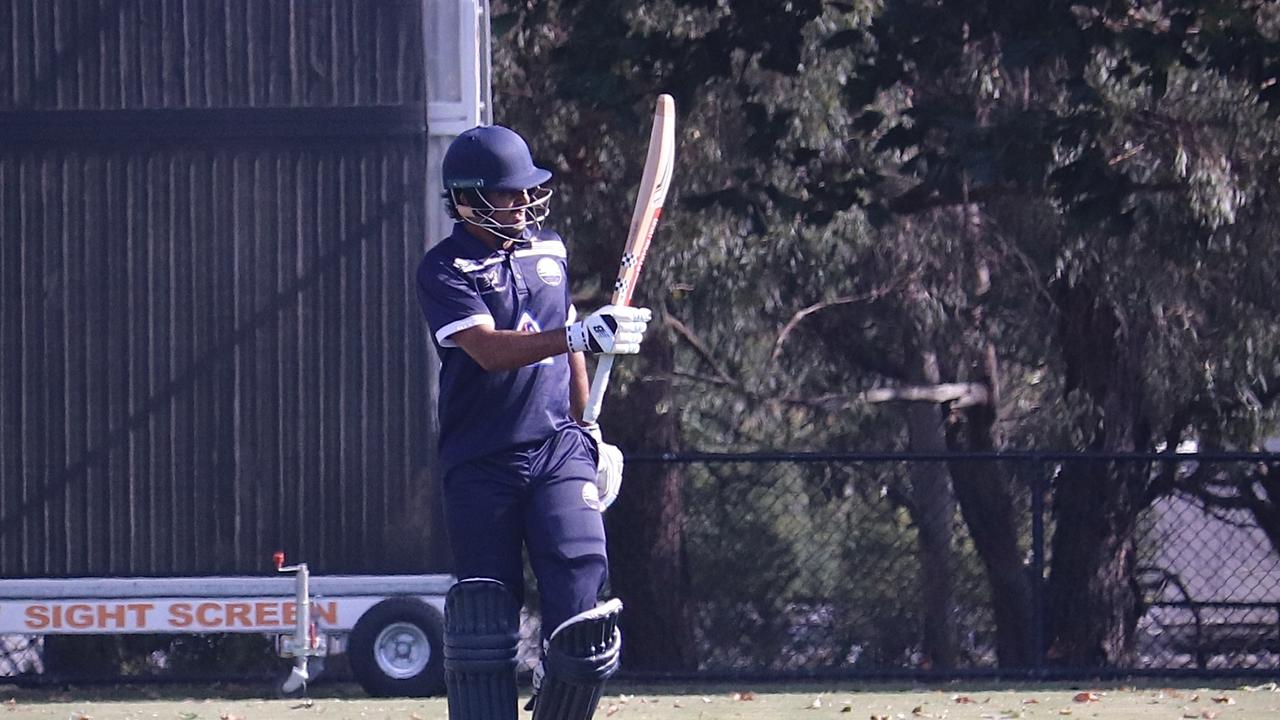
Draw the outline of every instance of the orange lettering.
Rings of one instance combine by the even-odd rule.
[[[106,630],[110,621],[116,629],[124,627],[126,607],[122,605],[108,605],[105,604],[97,606],[97,626]]]
[[[326,603],[318,602],[312,602],[312,618],[321,625],[333,626],[337,624],[337,607],[335,601],[330,601]]]
[[[51,622],[49,615],[49,608],[42,605],[31,605],[26,608],[25,615],[26,617],[25,624],[28,629],[35,630],[43,629],[50,626]]]
[[[216,614],[220,611],[220,606],[215,603],[202,603],[196,607],[196,620],[200,625],[208,627],[221,627],[221,616]]]
[[[68,626],[77,629],[86,629],[92,627],[94,620],[94,610],[92,606],[84,604],[74,604],[66,607],[66,621]]]
[[[255,608],[255,624],[258,626],[276,626],[279,622],[279,607],[278,603],[270,602],[257,602]]]
[[[188,603],[173,603],[169,609],[169,625],[173,627],[189,627],[193,621],[191,605]]]
[[[147,617],[149,613],[155,606],[151,603],[132,603],[127,606],[129,610],[134,613],[135,625],[140,628],[147,626]]]
[[[236,626],[247,627],[251,626],[250,616],[251,606],[247,603],[229,603],[226,607],[226,624],[229,626]]]
[[[284,624],[291,626],[296,623],[297,612],[296,603],[291,602],[283,603],[283,620]]]

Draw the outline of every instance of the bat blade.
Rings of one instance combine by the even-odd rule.
[[[673,173],[675,149],[675,110],[673,98],[666,93],[658,97],[655,109],[646,160],[611,301],[615,305],[629,305],[663,208]],[[598,418],[614,360],[614,355],[602,355],[598,361],[584,415],[584,422],[594,422]]]
[[[613,294],[612,303],[625,305],[629,303],[663,209],[673,172],[675,148],[674,136],[675,114],[673,97],[664,93],[657,99],[646,161]]]

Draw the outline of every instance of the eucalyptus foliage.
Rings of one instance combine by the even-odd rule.
[[[911,387],[969,388],[936,404],[949,449],[1163,450],[1191,441],[1204,449],[1255,449],[1276,429],[1280,358],[1276,292],[1277,179],[1280,175],[1280,10],[1261,0],[1090,0],[1031,3],[984,0],[789,1],[695,0],[616,1],[532,0],[496,3],[498,119],[518,127],[557,173],[557,217],[573,245],[578,274],[596,279],[579,303],[603,302],[625,232],[653,95],[675,94],[681,127],[675,188],[642,282],[639,298],[659,310],[670,356],[648,368],[629,364],[623,373],[661,373],[673,382],[654,412],[678,420],[680,446],[701,449],[900,449],[914,446],[902,409]],[[1249,509],[1280,531],[1276,470],[1212,477],[1167,476],[1143,465],[1065,465],[1053,488],[1055,544],[1047,585],[1056,598],[1046,622],[1052,655],[1066,662],[1108,664],[1130,650],[1136,600],[1128,588],[1138,519],[1157,497],[1178,491]],[[962,513],[992,573],[1025,549],[1025,529],[977,508],[1026,506],[1025,489],[1012,477],[955,478]],[[1001,618],[1006,625],[1029,621],[1016,613]],[[1005,590],[1014,605],[1026,587]],[[1025,636],[1005,647],[1014,659]]]

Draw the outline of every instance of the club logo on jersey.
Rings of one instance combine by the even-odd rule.
[[[516,331],[524,333],[540,333],[542,329],[535,319],[527,312],[521,315],[519,323],[517,324]],[[553,359],[548,357],[529,365],[549,365],[553,364]]]
[[[547,285],[555,287],[560,285],[563,281],[563,273],[561,269],[560,264],[550,257],[544,257],[537,262],[536,267],[536,271],[538,275]]]
[[[498,269],[496,268],[487,271],[476,273],[474,276],[478,291],[482,294],[487,294],[504,290],[505,284],[501,275]]]

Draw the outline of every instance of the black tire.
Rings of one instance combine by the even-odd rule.
[[[375,697],[415,697],[443,695],[445,691],[443,660],[443,621],[438,611],[416,598],[398,597],[384,600],[373,607],[359,619],[352,630],[347,652],[353,675],[366,692]]]

